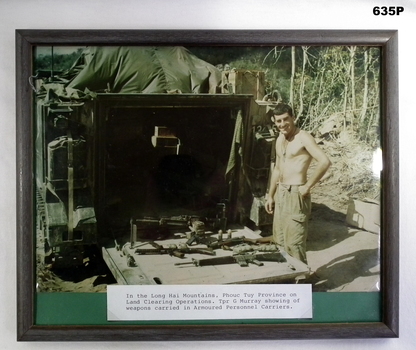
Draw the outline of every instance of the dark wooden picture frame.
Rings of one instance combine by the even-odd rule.
[[[399,180],[398,47],[398,32],[394,30],[346,30],[342,31],[320,30],[279,30],[273,31],[253,30],[59,30],[16,30],[16,43],[17,167],[17,340],[25,341],[112,341],[231,340],[245,340],[351,338],[387,338],[398,337],[399,327]],[[228,324],[156,325],[100,325],[88,326],[78,325],[36,325],[36,273],[35,244],[33,236],[34,220],[34,136],[32,90],[27,78],[32,75],[33,48],[40,45],[64,45],[68,46],[115,45],[216,46],[267,45],[271,46],[314,45],[324,46],[339,45],[377,46],[381,48],[381,138],[383,153],[383,163],[381,197],[381,241],[380,245],[381,265],[381,322],[288,323],[280,324]]]

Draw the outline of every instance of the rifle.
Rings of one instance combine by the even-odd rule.
[[[135,250],[135,254],[142,255],[166,254],[180,258],[184,258],[185,254],[191,253],[195,253],[211,255],[217,254],[210,248],[188,248],[185,244],[181,244],[177,246],[173,244],[166,248],[161,246],[154,242],[150,242],[156,249],[144,249],[138,248]]]
[[[192,261],[180,263],[175,263],[176,266],[189,265],[193,265],[198,267],[228,264],[238,263],[242,267],[247,267],[251,263],[260,266],[264,265],[262,261],[279,262],[286,262],[285,257],[279,252],[273,252],[275,253],[252,254],[242,254],[205,259],[197,260],[199,259],[192,259]]]
[[[247,242],[250,242],[243,236],[239,236],[241,237],[234,237],[226,239],[219,239],[214,241],[207,244],[208,247],[214,249],[222,248],[227,250],[231,250],[230,249],[229,247]]]
[[[186,242],[187,245],[191,245],[195,242],[197,244],[203,244],[210,248],[215,249],[221,248],[229,250],[229,247],[247,242],[251,242],[251,240],[247,239],[243,236],[237,237],[232,237],[232,229],[227,230],[227,238],[223,239],[223,231],[219,230],[218,234],[218,238],[210,237],[205,233],[204,228],[204,223],[200,221],[194,221],[192,227],[190,227],[193,234],[190,239]]]

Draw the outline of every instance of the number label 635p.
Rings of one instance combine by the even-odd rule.
[[[373,14],[377,16],[380,15],[384,16],[389,15],[391,16],[396,15],[400,15],[400,13],[404,12],[404,7],[402,6],[388,6],[390,7],[384,6],[377,6],[373,8]]]

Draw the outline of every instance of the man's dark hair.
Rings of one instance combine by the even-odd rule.
[[[277,104],[273,111],[273,115],[282,115],[286,113],[287,113],[291,116],[293,116],[293,112],[292,107],[287,104],[283,103],[278,103],[280,104]]]

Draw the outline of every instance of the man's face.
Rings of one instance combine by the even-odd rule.
[[[274,122],[280,132],[284,135],[289,135],[296,129],[295,122],[295,117],[291,116],[287,113],[280,115],[274,115]]]

